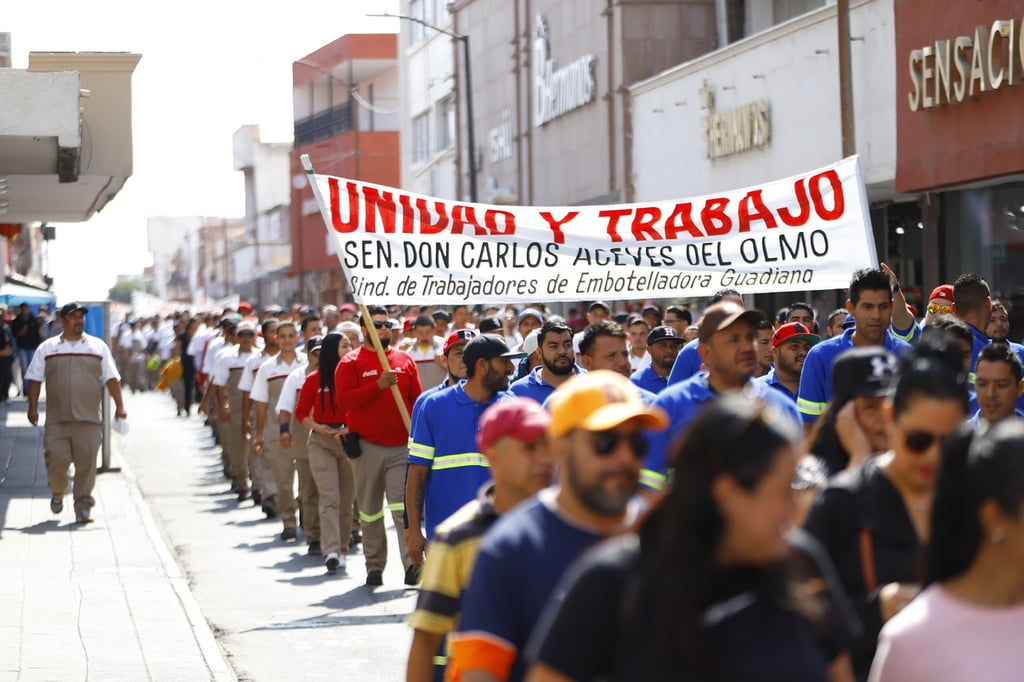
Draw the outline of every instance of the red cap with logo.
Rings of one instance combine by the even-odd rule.
[[[780,326],[773,335],[771,345],[774,348],[787,341],[794,339],[803,340],[809,342],[812,346],[820,341],[820,336],[815,334],[805,325],[799,322],[791,322]]]
[[[928,300],[940,299],[952,302],[954,301],[954,286],[947,284],[943,284],[936,287],[931,293]]]
[[[477,444],[481,451],[486,450],[503,437],[507,436],[522,442],[531,442],[542,436],[551,422],[551,416],[537,402],[530,398],[520,398],[502,400],[489,407],[481,416],[477,435]]]
[[[452,347],[460,344],[464,344],[476,337],[476,333],[472,330],[468,329],[460,329],[451,333],[447,338],[444,346],[443,353],[446,355]]]

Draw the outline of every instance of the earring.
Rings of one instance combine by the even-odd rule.
[[[991,540],[992,544],[997,544],[1001,543],[1004,538],[1004,529],[1001,527],[997,527],[993,532]]]

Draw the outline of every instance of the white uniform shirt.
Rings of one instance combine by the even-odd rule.
[[[290,363],[283,362],[278,354],[264,361],[259,367],[252,382],[252,386],[250,390],[250,398],[254,401],[267,403],[269,399],[269,381],[283,379],[286,383],[282,386],[281,395],[287,388],[287,378],[297,369],[305,369],[305,357],[299,355]]]
[[[120,376],[116,368],[110,349],[102,340],[84,333],[79,341],[66,341],[62,335],[55,336],[43,341],[36,350],[33,359],[25,373],[25,379],[42,383],[45,379],[45,364],[47,357],[55,355],[100,355],[102,369],[101,380],[104,384],[111,379],[120,380]]]
[[[241,369],[244,373],[244,368],[251,356],[251,352],[247,353],[240,353],[237,345],[224,346],[218,353],[213,372],[211,375],[211,380],[214,385],[223,387],[226,386],[232,369]]]
[[[251,391],[255,375],[261,365],[271,357],[254,348],[239,383],[239,390],[247,393]]]
[[[305,364],[293,370],[285,380],[276,408],[276,413],[286,412],[290,414],[294,414],[297,401],[298,393],[302,387],[308,375],[308,364]]]

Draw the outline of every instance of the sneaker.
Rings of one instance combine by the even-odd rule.
[[[254,505],[262,505],[262,491],[253,487],[252,493],[252,497]]]
[[[359,530],[355,530],[351,532],[349,547],[349,553],[354,552],[357,546],[362,543],[362,535]]]
[[[381,586],[383,583],[381,570],[370,570],[367,575],[365,584],[368,586]]]
[[[277,517],[278,513],[276,505],[276,500],[273,496],[262,500],[261,508],[267,519],[269,519]]]
[[[311,541],[308,545],[307,551],[307,555],[313,556],[317,556],[322,555],[322,547],[320,541]]]
[[[63,495],[56,495],[56,494],[51,497],[50,507],[52,514],[60,514],[63,510]]]
[[[91,517],[90,510],[82,509],[77,512],[76,517],[76,522],[80,524],[85,524],[90,523],[94,520]]]
[[[339,555],[332,552],[327,557],[325,564],[328,574],[334,574],[339,568],[343,570],[345,569],[345,564],[344,557],[339,557]]]
[[[421,572],[421,568],[414,564],[410,564],[405,573],[405,584],[409,586],[415,586],[420,582]]]
[[[285,527],[281,533],[281,539],[285,541],[294,540],[297,538],[297,531],[295,527]]]
[[[250,494],[248,490],[239,490],[237,497],[237,502],[241,503],[248,498]]]

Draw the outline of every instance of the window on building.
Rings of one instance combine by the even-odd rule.
[[[455,107],[453,98],[448,98],[438,103],[438,151],[453,148],[455,144]]]
[[[773,0],[773,19],[775,24],[778,24],[824,6],[827,2],[824,0]]]
[[[448,21],[449,15],[447,7],[449,0],[430,0],[433,5],[433,13],[430,22],[438,26],[444,26]]]
[[[431,111],[429,110],[414,118],[412,127],[413,149],[413,163],[423,163],[429,160],[432,152],[431,145]]]
[[[425,27],[415,21],[407,21],[402,24],[408,27],[409,45],[413,46],[423,41],[425,37]],[[409,7],[409,15],[415,19],[423,21],[429,21],[425,14],[425,2],[434,0],[410,0]]]

